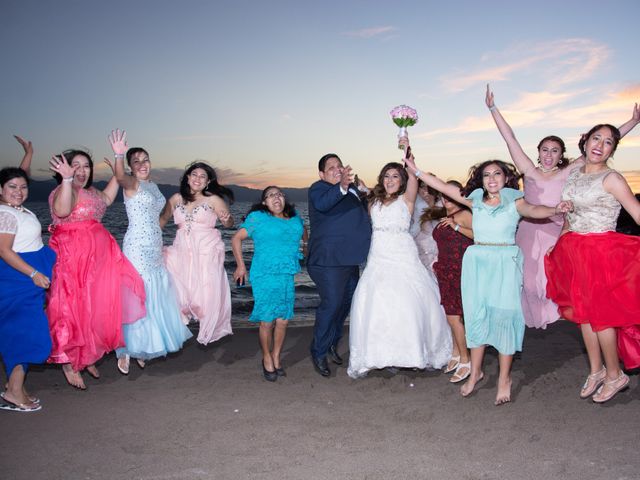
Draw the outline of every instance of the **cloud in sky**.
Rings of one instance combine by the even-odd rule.
[[[390,34],[396,31],[396,27],[390,26],[380,26],[378,27],[366,28],[358,30],[346,32],[345,31],[343,35],[351,37],[362,38],[367,39],[382,36],[380,35]]]
[[[460,92],[483,83],[510,80],[512,76],[529,72],[533,70],[544,71],[548,84],[558,86],[583,80],[589,77],[606,62],[610,55],[609,47],[589,39],[576,38],[549,41],[535,44],[517,44],[501,52],[483,55],[481,59],[481,65],[468,72],[456,71],[441,77],[441,84],[444,89],[451,92]],[[484,65],[488,63],[493,63],[493,65]]]

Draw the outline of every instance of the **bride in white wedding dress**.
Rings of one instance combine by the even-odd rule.
[[[377,184],[370,195],[370,210],[373,232],[367,263],[354,295],[350,313],[350,353],[348,375],[353,378],[364,377],[369,370],[389,367],[412,368],[440,368],[447,364],[451,354],[452,344],[451,334],[440,300],[439,292],[435,277],[423,265],[419,259],[416,244],[408,231],[417,192],[417,180],[413,175],[409,176],[401,164],[393,162],[385,165],[379,175]]]

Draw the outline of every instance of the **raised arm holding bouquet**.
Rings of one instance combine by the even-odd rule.
[[[398,148],[404,150],[406,145],[401,140],[408,137],[407,127],[415,125],[418,121],[417,111],[411,107],[403,104],[392,109],[390,113],[393,121],[399,128],[398,138],[399,140]]]

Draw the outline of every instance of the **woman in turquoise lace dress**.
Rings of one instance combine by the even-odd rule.
[[[293,318],[295,293],[294,286],[294,276],[300,269],[300,239],[306,236],[303,221],[278,187],[270,186],[262,191],[261,202],[252,206],[244,222],[232,239],[232,249],[237,265],[233,276],[238,285],[244,285],[247,278],[247,272],[242,253],[242,241],[250,237],[254,243],[254,254],[249,273],[254,299],[254,308],[249,318],[250,322],[259,322],[259,339],[263,357],[262,364],[264,378],[269,381],[276,381],[278,376],[286,376],[280,357],[289,318]]]
[[[521,303],[523,256],[515,241],[516,229],[521,216],[532,218],[547,218],[555,214],[567,212],[571,206],[569,202],[561,202],[555,208],[551,207],[531,205],[524,200],[524,194],[518,190],[518,176],[514,166],[498,160],[490,160],[472,167],[466,186],[462,191],[430,174],[418,170],[411,156],[407,161],[408,169],[424,182],[460,204],[470,207],[473,213],[472,224],[475,244],[467,248],[463,258],[461,285],[467,344],[471,349],[471,372],[468,380],[461,388],[461,395],[466,396],[472,393],[476,385],[483,377],[482,364],[486,345],[493,346],[499,352],[499,371],[498,388],[495,404],[500,405],[510,401],[511,385],[511,367],[514,352],[521,351],[525,326]]]

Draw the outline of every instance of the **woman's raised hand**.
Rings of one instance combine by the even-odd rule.
[[[77,167],[73,167],[68,164],[66,159],[62,153],[60,156],[53,156],[49,162],[50,164],[50,170],[61,175],[63,179],[66,178],[73,178],[75,174]]]
[[[634,108],[632,114],[632,119],[635,120],[636,123],[640,123],[640,105],[637,103],[635,103]]]
[[[126,131],[122,130],[116,129],[108,136],[108,140],[115,155],[120,155],[124,156],[128,150],[128,146],[126,140]]]
[[[491,108],[495,107],[494,96],[493,92],[491,91],[490,86],[488,83],[487,86],[485,99],[485,103],[487,107],[487,108],[491,109]]]
[[[24,150],[25,154],[33,154],[33,146],[31,141],[28,141],[17,135],[14,135],[14,137],[21,145]]]

